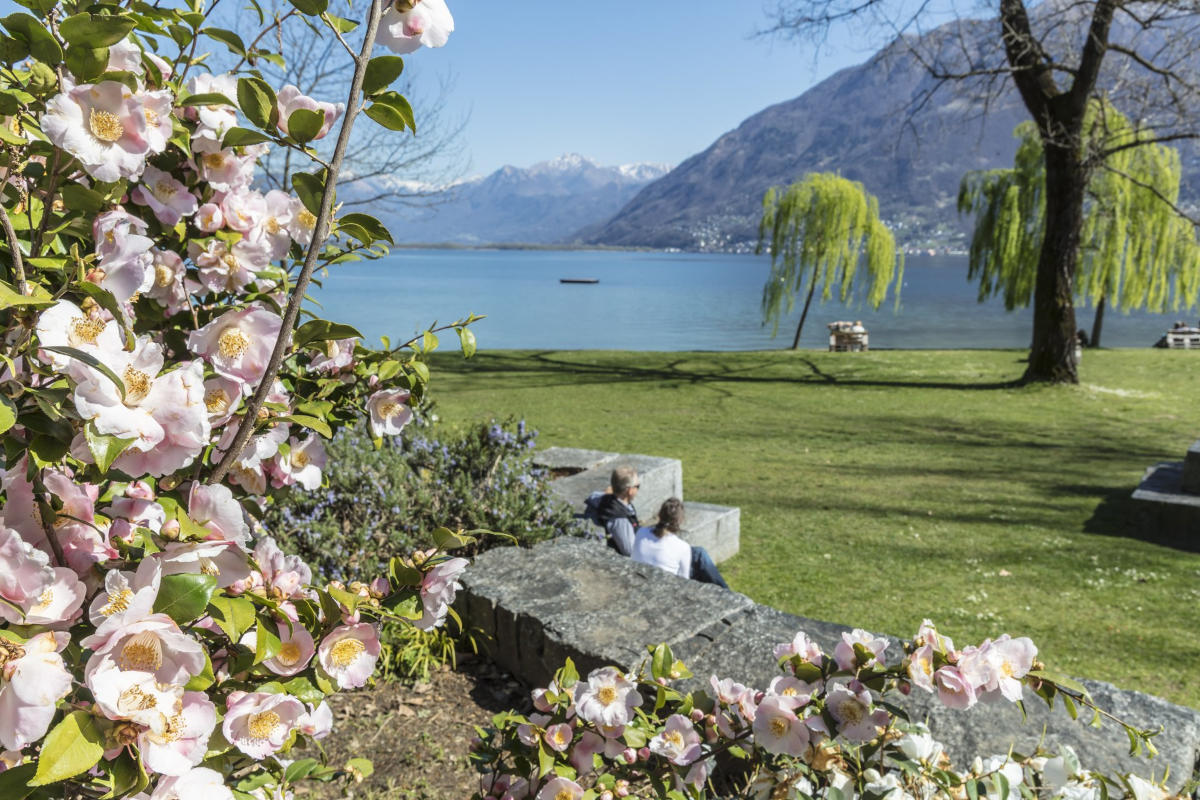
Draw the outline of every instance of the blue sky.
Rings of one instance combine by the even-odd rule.
[[[761,0],[645,0],[639,3],[606,3],[577,0],[526,0],[517,4],[491,0],[448,0],[456,21],[456,31],[444,49],[420,51],[409,58],[422,76],[448,69],[457,79],[451,111],[471,114],[465,136],[473,174],[489,172],[507,163],[522,166],[574,151],[606,164],[646,161],[677,163],[698,151],[763,107],[792,98],[838,69],[863,61],[873,52],[840,32],[821,50],[799,42],[753,35],[770,24]]]

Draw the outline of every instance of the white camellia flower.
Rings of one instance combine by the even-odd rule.
[[[70,692],[72,687],[72,676],[67,670],[60,654],[70,641],[67,633],[40,633],[20,644],[0,636],[0,666],[4,679],[0,684],[0,745],[9,750],[20,750],[44,737],[56,712],[58,702]]]
[[[125,391],[124,398],[111,378],[95,368],[81,364],[73,367],[72,372],[77,380],[74,396],[75,407],[81,418],[92,422],[98,433],[135,440],[138,449],[147,450],[162,440],[165,431],[154,417],[153,392],[155,381],[163,365],[163,349],[146,335],[138,338],[132,353],[120,348],[99,352],[98,359],[122,380]]]
[[[389,389],[376,392],[367,400],[367,409],[373,435],[377,437],[398,435],[412,418],[413,414],[411,407],[407,403],[411,394],[405,389]]]
[[[94,625],[99,626],[107,620],[117,618],[121,622],[141,619],[150,614],[161,584],[161,568],[158,560],[147,558],[139,564],[136,572],[110,570],[105,574],[104,589],[95,596],[89,609],[89,618]]]
[[[190,465],[208,443],[211,431],[204,400],[203,366],[200,361],[183,362],[179,368],[158,377],[144,403],[164,432],[162,439],[152,447],[144,449],[134,442],[114,463],[114,467],[128,474],[148,474],[157,477],[171,473]]]
[[[180,776],[185,775],[204,760],[208,747],[208,741],[216,725],[216,708],[204,692],[183,692],[179,711],[168,718],[161,731],[150,727],[139,736],[139,749],[147,768],[163,775]]]
[[[168,173],[149,165],[144,171],[141,183],[131,192],[131,199],[138,204],[148,206],[162,224],[172,228],[183,218],[193,215],[198,208],[198,200],[187,188],[184,184]]]
[[[636,684],[614,668],[607,667],[592,671],[585,681],[577,682],[575,689],[575,700],[577,712],[580,718],[597,725],[604,726],[626,725],[631,721],[634,709],[641,705],[642,697],[636,690]]]
[[[133,622],[124,616],[110,618],[98,627],[95,633],[79,642],[83,647],[93,651],[85,668],[85,679],[90,682],[92,677],[113,664],[121,670],[151,673],[160,684],[183,685],[192,677],[201,673],[206,663],[204,650],[200,643],[183,632],[173,620],[164,614],[156,613]]]
[[[289,440],[289,451],[276,459],[273,470],[278,476],[276,482],[279,486],[297,484],[307,491],[313,491],[320,487],[322,479],[322,470],[327,462],[327,455],[321,440],[315,435],[309,435],[303,442],[293,437]]]
[[[193,352],[205,358],[218,374],[238,380],[250,386],[257,386],[265,372],[273,346],[282,326],[282,318],[258,301],[242,309],[228,311],[189,335],[188,346]]]
[[[183,686],[158,682],[152,673],[147,671],[119,669],[111,660],[106,659],[101,667],[88,677],[87,684],[95,699],[97,707],[106,718],[116,721],[130,721],[146,727],[161,738],[167,732],[172,719],[182,713]]]
[[[207,574],[216,578],[218,588],[225,588],[250,576],[251,572],[244,550],[239,543],[228,541],[208,541],[204,542],[170,542],[159,556],[164,576],[175,574]]]
[[[195,767],[181,776],[169,776],[159,781],[153,793],[149,796],[149,800],[234,800],[233,791],[224,784],[221,775],[214,770],[202,767]]]
[[[96,356],[101,350],[119,350],[122,346],[121,337],[115,322],[102,320],[96,313],[85,313],[71,301],[61,300],[41,314],[38,319],[36,329],[39,345],[46,347],[70,347]],[[66,355],[39,351],[39,357],[59,371],[64,371],[76,360]]]
[[[444,0],[396,0],[384,13],[380,21],[377,43],[399,54],[411,53],[422,47],[440,47],[445,45],[454,29],[454,20]]]
[[[114,182],[122,178],[138,179],[145,168],[147,156],[152,153],[148,133],[148,124],[141,99],[119,81],[104,81],[97,84],[68,85],[66,91],[51,98],[46,104],[46,111],[41,120],[41,128],[52,143],[76,157],[90,176],[100,181]]]

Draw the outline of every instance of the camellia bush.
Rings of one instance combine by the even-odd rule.
[[[472,756],[483,777],[475,800],[609,800],[644,796],[674,800],[713,797],[764,800],[981,800],[1106,800],[1110,797],[1166,800],[1165,788],[1135,775],[1106,775],[1085,770],[1074,751],[985,754],[958,770],[925,726],[910,722],[895,700],[914,691],[929,693],[951,709],[968,709],[979,703],[1021,703],[1026,687],[1050,705],[1059,699],[1073,716],[1089,710],[1096,725],[1105,717],[1126,728],[1133,753],[1155,753],[1151,738],[1156,732],[1131,727],[1096,707],[1082,685],[1046,671],[1031,640],[1006,636],[958,649],[926,619],[902,655],[888,641],[861,630],[846,633],[830,655],[802,632],[773,650],[783,671],[763,690],[712,675],[707,690],[681,694],[671,682],[693,676],[665,644],[656,647],[635,675],[613,667],[598,669],[582,680],[569,660],[550,686],[533,691],[534,713],[527,716],[506,712],[496,715],[491,728],[479,728]]]
[[[375,437],[394,436],[407,423],[430,378],[422,357],[434,332],[397,347],[370,351],[354,328],[315,318],[298,325],[301,302],[314,269],[382,252],[391,236],[367,214],[336,215],[335,182],[355,120],[399,130],[416,126],[409,104],[389,87],[404,67],[400,54],[445,43],[454,25],[443,0],[373,0],[358,21],[332,17],[324,0],[301,0],[271,19],[252,1],[236,13],[259,12],[263,31],[252,43],[211,24],[216,5],[19,0],[28,10],[0,18],[0,165],[4,179],[0,208],[0,426],[4,447],[0,552],[0,798],[286,799],[304,779],[352,779],[370,770],[363,760],[333,766],[289,752],[330,732],[329,694],[366,684],[379,657],[378,621],[432,628],[444,620],[466,561],[443,552],[469,543],[449,530],[438,530],[435,547],[389,562],[386,574],[317,587],[301,559],[284,553],[255,520],[269,495],[319,488],[327,458],[321,441],[366,416]],[[262,81],[254,66],[286,57],[267,49],[277,25],[309,24],[340,40],[355,68],[344,97],[318,100]],[[293,192],[255,190],[258,161],[273,146],[290,152]],[[468,318],[452,324],[468,356],[475,349]],[[334,133],[337,144],[326,161],[309,144]],[[207,63],[233,63],[232,71],[214,75]],[[377,42],[395,52],[371,57]]]

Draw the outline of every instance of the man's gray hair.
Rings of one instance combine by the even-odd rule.
[[[623,493],[628,489],[638,483],[638,474],[635,468],[628,466],[620,466],[613,470],[610,480],[611,487],[614,494],[619,495]]]

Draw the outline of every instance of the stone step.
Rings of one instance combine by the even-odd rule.
[[[685,528],[679,535],[691,544],[704,547],[715,563],[721,563],[737,554],[740,546],[740,508],[695,502],[688,502],[685,506]]]
[[[1136,522],[1142,537],[1149,541],[1193,551],[1200,551],[1200,495],[1183,491],[1183,483],[1186,472],[1186,462],[1162,462],[1148,469],[1137,490],[1132,495],[1137,511]]]
[[[1196,440],[1189,448],[1183,463],[1182,486],[1182,491],[1186,493],[1200,495],[1200,440]]]

